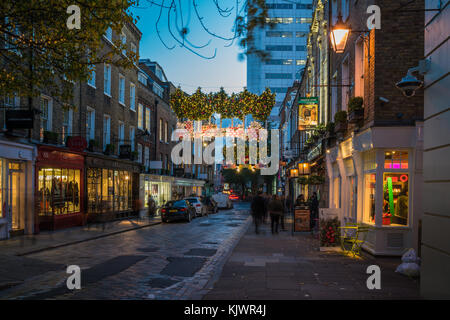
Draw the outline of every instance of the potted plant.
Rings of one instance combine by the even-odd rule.
[[[349,114],[348,115],[348,119],[350,123],[356,123],[364,118],[364,114],[363,99],[362,97],[354,97],[349,100],[348,105]]]
[[[98,141],[93,139],[90,139],[88,145],[88,151],[93,152],[94,152],[95,148],[99,146]]]
[[[57,144],[58,142],[58,133],[50,131],[44,131],[44,137],[43,142],[46,143],[53,144]]]
[[[110,155],[114,153],[114,145],[110,144],[107,144],[104,152],[105,155]]]
[[[347,112],[344,110],[336,112],[334,120],[335,120],[335,132],[345,132],[347,128]]]

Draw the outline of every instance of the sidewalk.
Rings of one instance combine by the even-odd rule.
[[[27,235],[15,237],[5,240],[0,240],[0,291],[19,284],[30,278],[37,277],[54,272],[61,272],[66,267],[61,264],[50,263],[36,259],[30,258],[25,256],[33,253],[43,251],[100,238],[161,223],[160,216],[156,218],[133,218],[103,223],[94,224],[55,231],[46,231],[36,235]]]
[[[319,240],[314,238],[310,233],[295,233],[293,237],[290,230],[291,224],[286,225],[288,231],[282,231],[272,236],[269,224],[263,225],[258,236],[254,232],[254,224],[250,227],[235,248],[232,254],[224,266],[219,280],[215,283],[214,288],[202,299],[211,300],[245,299],[264,300],[285,299],[289,300],[306,299],[420,299],[419,290],[419,280],[413,280],[394,272],[400,261],[400,257],[373,257],[367,254],[360,258],[351,258],[336,252],[319,252]],[[374,264],[381,267],[381,290],[368,290],[366,283],[369,276],[366,272],[367,267]]]
[[[28,235],[13,237],[6,240],[0,240],[0,255],[12,255],[21,256],[45,250],[51,249],[100,238],[118,233],[125,232],[130,230],[142,228],[156,224],[161,223],[160,216],[153,218],[132,218],[102,223],[96,223],[78,227],[53,231],[43,231],[35,235]]]

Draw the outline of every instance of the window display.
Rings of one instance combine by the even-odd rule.
[[[407,225],[408,221],[409,187],[408,189],[409,177],[408,173],[384,173],[383,182],[383,225]]]
[[[127,171],[113,170],[97,168],[89,168],[87,171],[87,181],[88,203],[87,209],[88,213],[104,213],[131,210],[132,206],[132,175]]]
[[[145,202],[145,208],[149,207],[148,206],[149,197],[151,196],[155,201],[157,206],[162,206],[166,202],[172,199],[171,196],[171,192],[172,190],[170,182],[145,181],[144,188]]]
[[[43,216],[50,215],[59,215],[80,212],[80,170],[75,169],[57,168],[41,168],[39,171],[38,187],[39,195],[40,207],[39,215]]]
[[[408,169],[408,153],[406,150],[405,152],[399,151],[386,151],[385,154],[385,161],[384,168],[387,169]]]
[[[365,175],[364,206],[364,221],[370,223],[375,223],[375,202],[376,180],[376,174],[374,173],[370,173]]]

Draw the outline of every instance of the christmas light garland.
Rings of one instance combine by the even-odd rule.
[[[260,95],[253,94],[246,89],[239,93],[234,93],[230,96],[221,88],[218,92],[206,94],[202,92],[200,87],[190,96],[186,94],[178,87],[171,96],[170,101],[171,107],[179,119],[200,120],[209,120],[214,113],[218,113],[224,118],[238,118],[242,120],[247,115],[252,115],[254,119],[261,121],[266,121],[270,114],[272,109],[275,104],[275,94],[268,88]]]

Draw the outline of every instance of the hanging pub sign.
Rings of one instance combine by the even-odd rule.
[[[300,97],[298,103],[299,101],[299,116],[298,120],[299,130],[304,130],[318,125],[318,98],[316,97],[308,98],[310,97]]]
[[[33,128],[34,116],[34,112],[31,110],[7,110],[5,116],[6,123],[6,127],[8,130],[17,129],[31,129]]]

